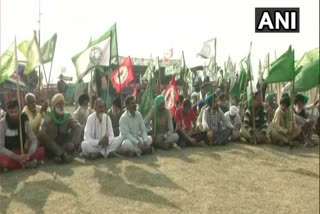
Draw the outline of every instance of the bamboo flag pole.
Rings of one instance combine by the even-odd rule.
[[[216,53],[217,43],[217,38],[215,38],[214,49],[215,54],[214,57],[214,68],[216,75],[217,73],[217,63],[216,59],[217,51]],[[210,142],[210,146],[213,146],[213,139],[210,139],[209,142]],[[212,104],[211,108],[213,109],[214,103],[213,99],[212,100]],[[214,81],[213,83],[213,88],[214,86]],[[212,98],[214,98],[214,95],[212,94],[213,97]],[[212,137],[214,136],[209,136]]]
[[[48,80],[47,87],[47,95],[48,97],[46,98],[49,98],[49,88],[51,77],[52,70],[53,58],[50,64],[50,67]]]
[[[251,77],[251,62],[250,56],[251,58],[251,53],[252,41],[250,44],[249,57],[249,59],[247,59],[247,64],[247,68],[249,72],[248,73],[250,76]],[[252,101],[252,108],[253,124],[253,128],[254,132],[256,131],[255,116],[254,100],[253,98]],[[254,97],[253,93],[252,78],[250,78],[250,85],[251,97],[252,95],[254,99]],[[253,136],[254,144],[257,144],[256,139],[256,137],[255,132]],[[249,60],[250,60],[249,62],[248,61]],[[250,65],[249,63],[250,62]]]
[[[121,108],[123,105],[123,101],[122,92],[122,88],[120,76],[120,72],[119,74],[120,71],[119,64],[120,66],[118,51],[117,49],[116,59],[117,61],[118,75],[118,79],[120,88],[120,92]],[[113,33],[117,34],[117,30],[116,25],[115,23],[115,32]],[[116,41],[116,47],[118,47],[118,44],[116,39],[115,43]],[[111,35],[111,44],[112,44],[112,37],[113,38]],[[113,45],[111,45],[110,46],[110,50],[112,46]],[[116,34],[115,37],[117,36]],[[111,50],[110,51],[111,53]]]
[[[260,95],[262,100],[264,100],[262,89],[263,79],[262,72],[262,68],[261,61],[259,58],[259,71],[260,85]]]
[[[267,70],[269,76],[270,70],[270,53],[268,53],[267,58]],[[270,85],[271,91],[268,92],[273,92],[272,83],[270,83]]]
[[[159,94],[161,94],[161,75],[159,61],[159,56],[158,58],[157,56],[156,61],[158,68],[159,82]]]
[[[289,143],[290,147],[291,150],[293,148],[293,144],[292,140],[295,128],[295,123],[294,110],[295,94],[295,81],[294,66],[292,68],[293,75],[292,92],[292,97],[291,110],[292,108],[291,117],[291,138]],[[293,52],[293,60],[294,58],[294,50]]]
[[[107,80],[107,103],[106,103],[107,107],[109,106],[107,104],[108,104],[109,94],[109,80],[108,75],[106,76]],[[108,118],[108,114],[106,114],[106,134],[108,134],[108,125],[109,119]],[[105,146],[105,157],[107,157],[107,146]],[[108,143],[110,143],[109,141]]]
[[[248,78],[250,78],[249,75],[248,70],[247,68],[247,73],[245,82],[243,95],[244,97],[244,94],[247,94],[248,81]],[[245,113],[244,106],[244,100],[242,103],[241,112],[241,116],[243,117]],[[240,62],[241,64],[242,67],[242,61]],[[247,97],[247,101],[249,97],[248,98],[248,94]]]
[[[41,31],[40,33],[41,29],[41,0],[39,0],[39,12],[38,10],[39,20],[38,19],[39,28],[38,35],[39,39],[38,44],[40,48]],[[39,74],[38,72],[39,78],[39,97],[41,97],[41,81],[40,83],[41,79],[40,77],[41,73],[41,66],[39,66]],[[40,55],[41,57],[41,53],[39,50]]]
[[[19,109],[19,137],[20,145],[20,149],[22,156],[24,153],[24,149],[22,135],[22,129],[21,112],[21,108],[20,91],[19,74],[17,73],[16,88],[17,86],[17,98]],[[15,72],[17,72],[17,50],[16,41],[16,36],[15,38]]]

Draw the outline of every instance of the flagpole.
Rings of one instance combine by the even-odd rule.
[[[249,76],[247,71],[246,78],[244,88],[243,97],[246,93],[247,97],[247,101],[249,97],[248,98],[247,90],[248,84],[248,80]],[[244,102],[244,101],[240,103],[242,103],[241,112],[241,117],[243,116],[245,112],[244,109]],[[240,62],[241,64],[241,68],[242,66],[242,61]],[[243,61],[245,59],[244,57]],[[241,86],[240,89],[241,91]],[[251,77],[250,78],[251,80]]]
[[[106,104],[108,109],[109,90],[109,80],[108,75],[106,75],[107,81],[107,99]],[[106,116],[107,119],[106,124],[106,132],[108,135],[108,121],[109,123],[108,116],[108,111],[105,112],[107,113]],[[107,159],[107,146],[105,146],[105,156]],[[110,143],[109,141],[108,143]]]
[[[110,96],[109,98],[110,94],[110,91],[109,93],[110,88],[109,83],[110,85],[110,76],[109,78],[107,73],[106,75],[107,81],[107,104],[106,102],[107,108],[109,108],[109,104],[108,106],[109,103],[108,100],[110,100]]]
[[[270,68],[270,53],[268,53],[268,74],[269,76]],[[269,93],[270,92],[272,92],[273,91],[272,87],[272,83],[270,83]],[[270,90],[271,87],[271,91]]]
[[[52,70],[53,58],[50,64],[50,68],[48,80],[47,87],[47,98],[49,98],[49,88],[51,77]]]
[[[217,66],[216,57],[217,53],[216,52],[217,40],[215,37],[215,42],[214,48],[215,50],[214,61],[215,65],[214,63],[215,74],[217,71]],[[210,145],[211,146],[213,146],[213,139],[209,139]],[[211,108],[213,109],[214,104],[215,100],[214,102],[212,98],[212,101]],[[213,89],[214,87],[214,80],[213,82]],[[214,97],[214,96],[212,93],[212,97],[213,99]],[[210,137],[214,138],[213,137],[213,136],[210,135]]]
[[[21,109],[21,105],[20,90],[19,79],[19,75],[17,71],[17,53],[16,40],[16,36],[15,39],[15,47],[14,52],[15,50],[15,71],[17,75],[17,79],[16,83],[17,87],[17,98],[19,110],[19,133],[20,149],[21,155],[24,155],[24,151],[22,135],[22,126],[21,113],[22,115]],[[22,163],[22,167],[24,168],[24,166]]]
[[[293,147],[293,137],[295,126],[294,108],[295,96],[295,74],[294,65],[292,69],[293,75],[292,92],[292,98],[291,109],[292,109],[291,116],[291,138],[289,143],[290,147],[291,150]],[[294,58],[294,50],[293,52],[293,60]]]
[[[161,94],[161,74],[160,70],[159,57],[157,57],[157,65],[159,66],[158,70],[159,80],[159,94]]]
[[[42,0],[39,0],[39,14],[38,12],[39,18],[38,22],[39,24],[39,29],[38,33],[39,41],[38,40],[39,44],[39,48],[40,46],[41,42],[40,44],[41,39],[40,41],[41,36],[40,38],[41,32],[40,34],[41,24],[41,3],[40,5],[41,1]],[[39,78],[38,83],[39,81],[39,97],[41,97],[41,92],[40,85],[41,87],[40,81],[41,77],[40,79],[41,70],[41,66],[39,66],[39,73],[38,71]],[[41,53],[40,54],[41,56]]]
[[[255,130],[256,132],[255,116],[254,100],[253,89],[252,83],[251,72],[251,67],[248,63],[248,59],[247,62],[247,68],[249,72],[248,73],[250,76],[250,87],[251,95],[253,99],[252,100],[252,108],[253,124],[253,128],[254,132],[253,136],[254,144],[257,144],[256,139]],[[252,41],[250,44],[250,59],[251,57],[251,53]]]
[[[120,94],[121,106],[122,108],[123,104],[122,89],[120,75],[119,70],[120,72],[119,65],[120,65],[119,60],[118,49],[117,51],[117,56],[116,54],[117,63],[118,73],[118,77],[120,89]],[[115,32],[117,35],[117,28],[115,23]],[[116,47],[118,48],[118,44],[116,39],[115,43],[116,41]],[[111,44],[112,44],[112,37],[113,38],[111,35]],[[111,45],[110,44],[110,48],[113,46]]]
[[[260,80],[260,95],[263,102],[264,100],[262,89],[263,80],[262,73],[262,68],[261,61],[259,58],[259,66]]]

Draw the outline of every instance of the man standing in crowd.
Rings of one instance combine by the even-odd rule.
[[[37,166],[37,161],[43,160],[45,153],[45,149],[42,147],[38,148],[38,142],[36,137],[33,132],[28,120],[28,116],[24,113],[20,114],[18,101],[14,99],[14,100],[7,102],[7,113],[0,121],[0,168],[12,169],[16,169],[25,167],[28,168],[32,168]],[[30,145],[28,149],[24,149],[25,143],[28,138]],[[23,148],[21,148],[20,143],[20,139],[22,142]],[[20,151],[23,150],[23,153]]]
[[[67,88],[68,87],[66,83],[63,78],[63,77],[62,73],[59,77],[60,80],[59,80],[57,84],[59,93],[63,94],[64,98],[66,96]]]
[[[51,114],[47,116],[42,124],[39,138],[41,142],[45,145],[48,151],[52,153],[55,157],[55,161],[59,163],[64,163],[71,162],[72,160],[71,154],[79,149],[80,140],[81,132],[81,125],[76,120],[72,118],[70,114],[65,112],[64,109],[65,101],[64,97],[61,93],[57,93],[52,99],[51,106],[52,104],[52,109]]]

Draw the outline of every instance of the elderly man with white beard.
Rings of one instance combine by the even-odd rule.
[[[70,155],[79,149],[80,142],[81,128],[80,123],[73,119],[69,113],[65,113],[64,109],[65,101],[64,97],[61,93],[57,93],[52,99],[51,105],[52,109],[51,113],[47,115],[44,121],[41,126],[41,129],[39,137],[40,140],[47,149],[47,151],[55,156],[55,161],[59,163],[67,163],[72,161],[72,157]]]
[[[81,155],[94,159],[98,158],[103,157],[113,156],[114,152],[119,148],[121,144],[114,141],[114,136],[112,124],[110,117],[105,113],[105,105],[104,101],[99,97],[95,102],[94,107],[95,105],[95,112],[91,114],[88,118],[85,128],[84,133],[84,140],[81,144],[82,151]]]

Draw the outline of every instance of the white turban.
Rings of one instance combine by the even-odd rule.
[[[234,115],[238,114],[239,110],[236,106],[230,106],[230,115],[232,116],[236,116]]]
[[[198,93],[197,92],[193,92],[191,95],[191,97],[198,97]]]

